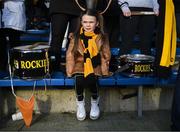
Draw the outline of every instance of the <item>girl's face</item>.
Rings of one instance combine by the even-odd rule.
[[[86,33],[87,32],[94,32],[94,31],[96,27],[97,25],[98,27],[99,22],[98,24],[97,20],[95,16],[86,15],[83,15],[82,17],[82,21],[81,22],[82,26]]]

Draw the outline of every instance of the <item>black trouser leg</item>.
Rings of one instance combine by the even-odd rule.
[[[152,40],[155,27],[155,16],[141,16],[139,24],[139,30],[140,44],[139,49],[140,49],[142,54],[152,55],[151,54]]]
[[[55,60],[52,65],[54,66],[52,66],[53,68],[51,69],[56,70],[60,70],[61,54],[62,43],[63,41],[67,26],[68,22],[70,22],[69,32],[70,30],[70,32],[74,32],[76,27],[77,18],[78,17],[67,14],[60,13],[52,15],[51,20],[51,27],[52,37],[50,45],[51,45],[50,50],[50,52],[51,56],[55,56]]]
[[[97,99],[99,95],[98,94],[97,79],[97,77],[93,75],[86,78],[84,78],[84,75],[75,75],[75,89],[77,97],[77,98],[78,101],[82,101],[84,97],[83,95],[84,89],[84,87],[86,87],[90,89],[92,96],[93,99]]]
[[[78,101],[82,101],[84,98],[83,91],[84,93],[84,82],[85,84],[84,80],[84,76],[82,75],[75,75],[75,88],[77,99]]]
[[[21,31],[16,30],[12,29],[8,29],[7,28],[6,33],[9,38],[9,48],[14,48],[12,47],[20,46],[21,43],[20,40]]]
[[[96,76],[93,74],[90,75],[86,78],[85,79],[87,87],[90,89],[91,93],[93,99],[97,99],[99,95],[98,96],[98,92],[99,94],[98,89],[97,83],[98,79],[97,81],[97,76]]]
[[[173,101],[172,108],[171,119],[173,124],[172,125],[172,130],[180,131],[180,68],[178,74],[175,87],[174,92]]]
[[[108,33],[110,45],[112,47],[118,47],[119,45],[119,39],[120,29],[119,25],[120,25],[119,21],[119,17],[118,15],[116,16],[105,16],[104,18],[105,24],[104,22],[105,26],[105,31]]]
[[[69,33],[73,33],[79,29],[77,29],[78,27],[78,21],[79,21],[77,16],[70,16],[69,25],[68,35]],[[69,38],[67,38],[68,40],[66,47],[67,49],[69,45]]]
[[[123,54],[127,54],[131,53],[131,51],[133,48],[133,43],[134,37],[137,31],[138,17],[139,16],[125,17],[122,15],[120,17],[120,29],[121,33],[122,43],[120,47],[120,54],[123,55]]]
[[[2,71],[6,71],[7,59],[7,44],[6,37],[4,31],[4,29],[0,29],[0,64],[1,62],[0,66],[0,70]]]
[[[180,37],[180,13],[178,13],[180,12],[176,13],[176,24],[177,26],[176,25],[177,33],[177,37]]]
[[[0,43],[1,41],[0,48],[0,59],[1,63],[0,70],[6,71],[7,67],[8,59],[8,50],[9,50],[8,48],[12,49],[11,48],[21,45],[20,44],[20,36],[21,32],[13,29],[1,29],[0,36]],[[8,40],[7,38],[8,36]]]
[[[61,49],[63,40],[64,39],[64,35],[66,30],[69,19],[68,15],[64,14],[54,14],[53,16],[52,14],[51,21],[51,31],[52,35],[51,44],[51,49],[54,51],[59,53]]]
[[[64,14],[54,14],[53,16],[52,14],[51,21],[51,29],[52,37],[50,45],[51,45],[50,50],[50,54],[55,57],[52,63],[52,70],[58,70],[56,71],[60,70],[61,54],[61,50],[62,44],[64,37],[65,32],[67,27],[68,20],[68,16]]]

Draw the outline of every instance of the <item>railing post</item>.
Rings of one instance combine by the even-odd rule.
[[[142,113],[143,101],[143,87],[141,84],[139,87],[138,85],[138,90],[137,103],[137,107],[138,117],[142,117]]]

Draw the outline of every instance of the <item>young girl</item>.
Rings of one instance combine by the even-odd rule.
[[[78,120],[84,120],[86,117],[86,112],[84,107],[85,105],[83,93],[84,89],[84,87],[88,87],[90,90],[92,94],[91,99],[91,104],[90,117],[93,121],[94,120],[98,118],[100,114],[99,105],[98,107],[99,101],[99,96],[97,84],[98,80],[98,76],[105,75],[109,75],[109,63],[111,54],[110,51],[109,42],[107,37],[104,33],[103,28],[103,20],[102,16],[95,11],[93,10],[86,10],[80,17],[80,23],[81,23],[79,28],[70,38],[70,42],[66,55],[66,68],[67,76],[70,77],[74,76],[75,78],[75,88],[77,99],[77,111],[76,115]]]

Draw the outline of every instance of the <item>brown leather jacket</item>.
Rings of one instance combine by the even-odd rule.
[[[70,43],[68,49],[66,53],[66,72],[68,77],[71,77],[73,74],[78,73],[83,73],[84,71],[83,51],[83,48],[79,41],[78,49],[78,53],[75,55],[73,51],[74,43],[74,39],[72,36],[70,39]],[[105,38],[105,43],[102,43],[102,41],[99,36],[98,36],[96,40],[97,45],[99,50],[100,50],[101,60],[101,65],[97,66],[94,70],[95,75],[101,76],[102,75],[108,76],[109,74],[109,64],[111,56],[110,48],[109,43],[108,37]]]

